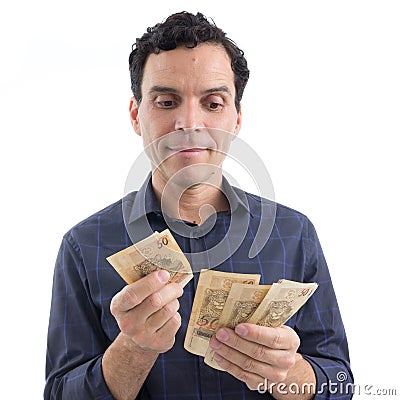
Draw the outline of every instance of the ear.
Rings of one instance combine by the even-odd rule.
[[[140,136],[141,136],[141,131],[140,126],[138,113],[139,111],[139,106],[137,101],[134,96],[133,96],[130,101],[129,107],[129,111],[131,123],[136,133]]]
[[[240,107],[237,115],[236,126],[235,124],[234,132],[235,136],[237,136],[241,128],[242,124],[242,107],[240,103]]]

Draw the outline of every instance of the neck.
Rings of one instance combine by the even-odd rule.
[[[204,182],[185,188],[177,182],[167,181],[155,170],[152,175],[152,185],[157,199],[164,213],[171,217],[194,223],[200,225],[209,217],[214,213],[220,211],[225,211],[229,209],[229,204],[221,189],[222,183],[222,175],[218,176],[213,175],[211,178]]]

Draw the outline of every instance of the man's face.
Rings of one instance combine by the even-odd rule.
[[[233,136],[239,132],[241,124],[241,112],[238,113],[235,107],[235,97],[234,74],[231,67],[231,61],[224,48],[217,45],[202,44],[192,49],[182,47],[172,50],[149,55],[145,65],[142,84],[142,99],[139,107],[133,98],[130,107],[131,120],[136,133],[141,136],[145,147],[152,143],[148,150],[154,165],[158,165],[158,171],[166,182],[178,171],[185,169],[177,181],[189,186],[199,180],[206,180],[212,168],[184,168],[202,164],[220,167]]]

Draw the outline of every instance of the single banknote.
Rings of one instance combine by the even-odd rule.
[[[278,327],[282,325],[290,319],[306,302],[313,294],[318,287],[318,283],[304,283],[286,280],[281,280],[276,283],[274,283],[256,310],[249,319],[248,322],[263,326],[272,327]]]
[[[108,257],[107,260],[127,283],[130,284],[136,281],[154,271],[162,269],[167,270],[170,274],[170,278],[169,282],[174,282],[178,283],[184,287],[193,277],[193,273],[190,264],[172,235],[168,229],[160,233],[155,232],[150,236],[135,244]]]

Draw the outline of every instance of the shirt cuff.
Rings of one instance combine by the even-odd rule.
[[[314,371],[316,378],[315,394],[314,398],[315,400],[328,399],[339,399],[343,400],[352,398],[353,394],[353,381],[351,373],[341,364],[334,360],[311,356],[302,354],[302,357],[310,364]],[[331,365],[326,365],[328,363]]]

